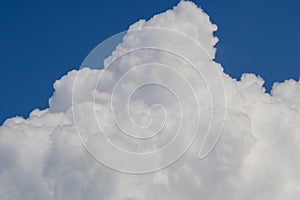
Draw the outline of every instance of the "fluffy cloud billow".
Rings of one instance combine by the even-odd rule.
[[[18,117],[7,119],[0,129],[0,199],[6,200],[25,199],[63,199],[96,199],[115,200],[166,199],[179,200],[188,199],[263,200],[267,199],[282,200],[296,200],[300,198],[300,81],[288,80],[281,83],[275,83],[270,94],[265,91],[263,79],[254,74],[244,74],[238,81],[223,72],[222,66],[214,61],[216,49],[214,47],[218,40],[212,33],[218,28],[210,22],[209,16],[192,2],[182,1],[175,7],[146,21],[141,20],[130,26],[123,39],[111,54],[103,63],[103,69],[85,65],[78,71],[72,71],[54,83],[55,92],[49,101],[49,108],[45,110],[33,110],[28,119]]]

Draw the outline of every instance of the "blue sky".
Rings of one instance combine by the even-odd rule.
[[[112,1],[85,1],[81,0],[67,1],[1,0],[0,5],[0,48],[1,70],[0,78],[1,100],[0,108],[1,112],[0,119],[1,124],[6,118],[18,115],[26,117],[32,109],[38,108],[42,109],[48,107],[48,99],[52,94],[54,81],[73,69],[78,69],[85,56],[98,44],[110,36],[126,30],[129,25],[142,18],[148,19],[153,15],[161,12],[177,4],[179,0],[157,1],[144,0]],[[216,60],[222,64],[226,72],[237,79],[244,72],[252,72],[258,74],[264,78],[266,82],[265,86],[269,89],[274,81],[281,81],[288,78],[298,79],[300,74],[299,50],[300,42],[300,17],[299,10],[300,2],[296,0],[279,1],[275,0],[256,0],[248,1],[230,0],[226,1],[214,0],[194,0],[196,4],[202,7],[210,16],[212,21],[218,25],[219,29],[216,33],[220,40],[217,46],[218,50]]]

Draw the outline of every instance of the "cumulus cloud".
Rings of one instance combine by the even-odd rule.
[[[49,101],[49,108],[45,110],[34,109],[27,120],[20,117],[7,119],[0,129],[0,197],[5,200],[18,199],[106,199],[114,200],[165,199],[231,199],[286,199],[295,200],[300,198],[300,81],[287,80],[282,83],[275,83],[271,92],[266,94],[263,79],[253,74],[244,74],[240,80],[235,80],[223,72],[222,66],[214,61],[215,50],[214,46],[218,40],[212,33],[218,28],[211,23],[208,16],[192,2],[181,1],[176,7],[153,17],[149,21],[141,20],[130,26],[122,41],[103,63],[104,69],[99,69],[88,66],[71,72],[54,83],[55,92]]]

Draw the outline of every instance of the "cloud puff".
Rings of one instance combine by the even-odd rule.
[[[253,74],[244,74],[238,81],[225,74],[220,64],[214,62],[215,50],[214,46],[218,40],[212,34],[218,28],[210,22],[208,15],[191,2],[181,1],[176,7],[152,18],[148,21],[141,20],[131,26],[122,41],[104,62],[104,69],[83,68],[77,71],[72,71],[54,83],[55,92],[49,101],[49,109],[33,111],[27,120],[20,117],[8,119],[0,128],[0,199],[109,199],[113,200],[128,199],[224,199],[299,199],[300,195],[300,81],[288,80],[282,83],[275,83],[270,94],[265,92],[262,78]],[[138,171],[144,174],[133,174]]]

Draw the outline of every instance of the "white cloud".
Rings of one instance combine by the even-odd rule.
[[[86,68],[71,72],[54,83],[55,92],[50,101],[50,107],[46,111],[34,110],[28,119],[18,117],[7,120],[0,128],[0,199],[109,199],[113,200],[132,199],[231,199],[279,199],[295,200],[300,198],[300,81],[289,80],[275,84],[270,94],[266,93],[261,78],[253,74],[244,74],[239,82],[224,73],[221,66],[213,61],[217,39],[213,36],[216,26],[210,23],[208,16],[191,2],[181,1],[177,7],[155,16],[148,21],[142,20],[131,26],[122,42],[104,63],[104,70]],[[173,165],[153,173],[138,175],[122,173],[116,171],[142,172],[160,168],[169,164]],[[144,153],[143,156],[122,152],[110,144],[104,136],[126,151]],[[196,133],[198,136],[187,152],[176,162],[172,162],[181,155],[193,140]],[[221,130],[223,134],[212,152],[210,152]],[[123,133],[130,134],[135,137],[149,137],[148,140],[135,139]],[[204,142],[199,156],[209,155],[199,161],[198,154],[203,140]],[[128,98],[131,117],[127,112]],[[105,163],[109,168],[99,163],[95,158]],[[164,133],[157,136],[152,135],[156,133]],[[203,139],[208,132],[207,140]]]

